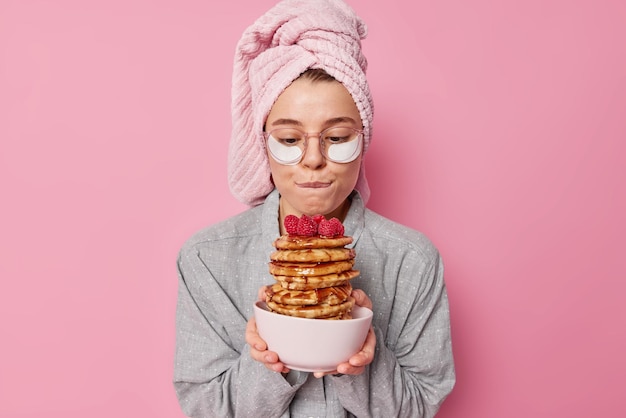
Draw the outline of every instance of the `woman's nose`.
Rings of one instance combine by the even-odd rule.
[[[316,169],[322,167],[326,164],[326,159],[322,153],[321,146],[319,138],[315,137],[308,138],[307,145],[301,164],[305,166],[312,169]]]

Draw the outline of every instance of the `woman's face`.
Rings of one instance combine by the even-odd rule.
[[[336,81],[312,81],[301,78],[296,80],[278,97],[267,118],[265,128],[267,132],[279,128],[297,128],[310,135],[303,159],[295,165],[283,165],[277,162],[268,154],[273,181],[281,196],[281,217],[291,214],[299,215],[304,214],[311,215],[320,214],[341,217],[342,211],[345,207],[344,203],[356,185],[361,163],[361,154],[350,163],[336,163],[328,160],[322,155],[317,134],[330,127],[341,126],[362,129],[360,114],[351,96],[342,84]]]

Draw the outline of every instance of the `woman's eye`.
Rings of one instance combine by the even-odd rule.
[[[298,139],[296,138],[281,138],[280,141],[282,143],[285,145],[295,145],[298,143]]]
[[[350,138],[349,137],[343,136],[335,136],[331,137],[326,137],[326,141],[327,140],[332,143],[341,143],[346,141]]]

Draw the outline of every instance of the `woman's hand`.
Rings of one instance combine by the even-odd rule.
[[[264,364],[267,369],[277,372],[286,373],[291,370],[284,366],[279,360],[277,353],[267,350],[267,343],[262,339],[258,333],[255,319],[254,316],[247,322],[245,338],[247,343],[250,347],[250,354],[253,359]],[[265,292],[266,286],[259,289],[258,296],[259,300],[265,300]]]
[[[347,362],[339,364],[336,371],[330,372],[318,372],[314,373],[315,378],[320,378],[326,375],[339,373],[343,374],[358,375],[364,372],[366,366],[372,362],[374,358],[376,343],[376,336],[372,327],[371,326],[365,341],[360,351],[351,357]],[[368,296],[361,289],[356,289],[352,291],[352,297],[354,297],[356,305],[372,309],[372,303]]]

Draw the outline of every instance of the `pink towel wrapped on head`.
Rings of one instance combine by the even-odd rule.
[[[361,50],[361,41],[366,35],[366,26],[348,5],[341,0],[284,0],[272,8],[245,31],[237,46],[234,64],[232,91],[232,133],[229,151],[228,173],[231,192],[241,201],[251,206],[259,205],[273,189],[269,164],[263,137],[263,128],[266,118],[279,95],[297,78],[308,69],[316,68],[323,69],[346,87],[359,109],[364,129],[364,153],[367,149],[371,136],[371,127],[373,116],[373,104],[365,74],[367,62]],[[366,203],[370,193],[362,163],[356,188]]]

